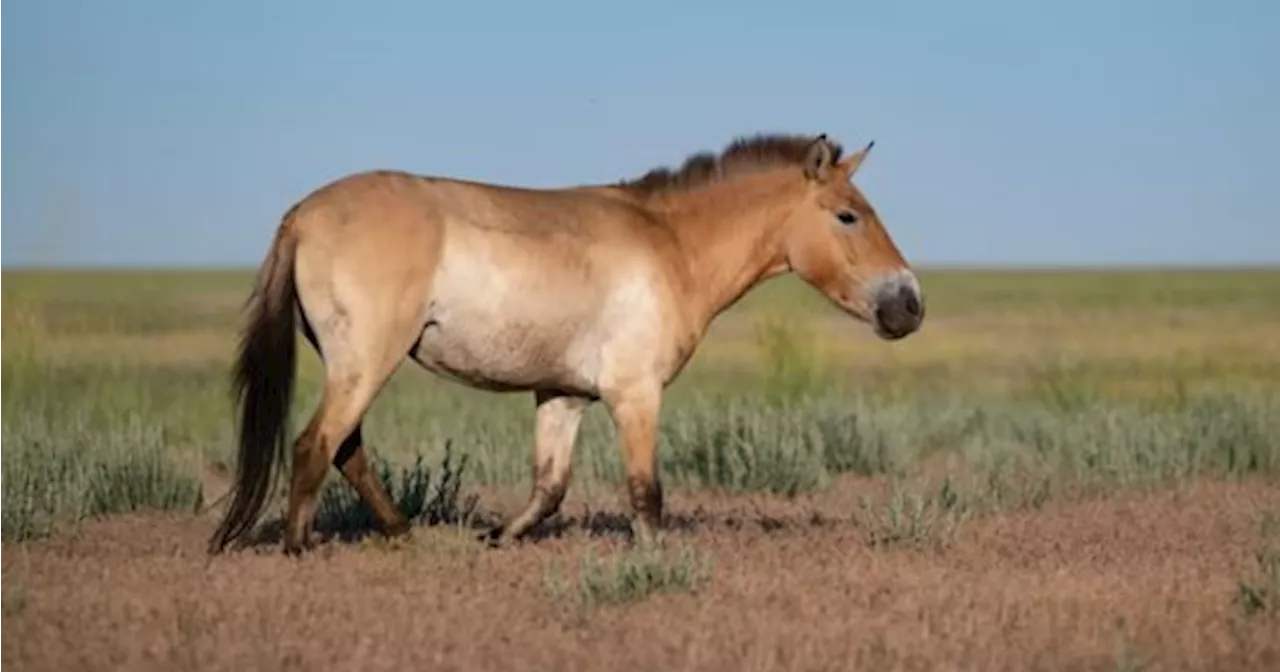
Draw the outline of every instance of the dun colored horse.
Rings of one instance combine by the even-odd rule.
[[[498,542],[518,538],[558,509],[569,485],[573,447],[585,409],[596,400],[606,404],[620,440],[636,537],[648,542],[661,522],[663,503],[655,436],[664,389],[679,374],[714,319],[761,281],[791,271],[886,340],[902,338],[918,329],[925,314],[919,284],[869,203],[850,180],[873,145],[842,158],[842,147],[823,136],[762,135],[736,139],[719,154],[694,154],[678,170],[656,169],[634,180],[557,189],[529,189],[387,171],[353,174],[321,187],[293,206],[283,218],[258,276],[234,374],[241,413],[234,497],[209,546],[217,554],[255,525],[267,501],[275,463],[285,455],[298,328],[317,351],[326,370],[322,400],[294,444],[284,547],[291,554],[306,548],[319,488],[332,463],[372,509],[384,535],[401,535],[410,528],[369,466],[360,424],[372,400],[407,355],[430,372],[480,390],[534,392],[536,415],[531,496],[525,508],[492,534]]]

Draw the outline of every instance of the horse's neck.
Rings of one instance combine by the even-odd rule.
[[[794,193],[788,184],[756,179],[750,184],[740,185],[721,183],[688,192],[666,196],[663,209],[680,241],[693,295],[694,318],[703,329],[718,315],[731,306],[761,281],[787,270],[784,223],[790,213]]]

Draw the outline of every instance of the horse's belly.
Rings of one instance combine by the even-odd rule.
[[[503,247],[503,238],[485,238],[461,228],[453,236],[433,280],[426,324],[412,356],[425,368],[475,387],[498,390],[552,389],[592,396],[641,380],[665,381],[679,358],[669,332],[680,327],[665,311],[661,276],[645,258],[590,261],[589,250],[575,250],[576,257],[559,248],[535,250]],[[538,254],[549,255],[553,262],[532,262]]]
[[[526,301],[524,305],[494,303],[483,305],[453,307],[436,303],[429,312],[429,319],[412,354],[415,360],[428,370],[477,388],[507,391],[554,387],[576,392],[593,393],[598,365],[592,361],[592,352],[577,345],[575,325],[582,323],[570,306],[547,307],[540,311]]]

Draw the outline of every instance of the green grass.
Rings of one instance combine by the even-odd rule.
[[[431,468],[421,454],[408,466],[397,469],[384,460],[375,460],[373,468],[402,514],[412,523],[424,525],[448,524],[463,527],[471,523],[476,513],[477,497],[462,494],[462,488],[467,462],[466,455],[457,460],[448,445],[440,464],[438,476],[433,477]],[[375,528],[375,519],[371,510],[346,483],[335,479],[327,482],[317,505],[316,530],[350,539]]]
[[[1238,584],[1238,593],[1235,601],[1246,617],[1280,617],[1280,517],[1269,511],[1264,513],[1259,524],[1259,541],[1254,553],[1255,566]]]
[[[935,271],[922,274],[931,316],[922,333],[898,343],[879,342],[796,280],[770,282],[724,316],[664,401],[659,442],[662,474],[669,487],[789,495],[820,492],[846,475],[884,480],[898,485],[857,513],[875,545],[930,544],[963,517],[1001,508],[1038,507],[1056,498],[1207,478],[1276,477],[1280,463],[1280,271],[1158,271]],[[61,524],[138,509],[190,510],[200,499],[200,471],[215,461],[230,465],[234,433],[228,373],[249,273],[125,272],[6,272],[3,296],[3,536],[6,542],[40,537]],[[463,389],[407,366],[397,374],[369,412],[364,432],[403,510],[429,522],[469,515],[467,485],[527,486],[533,419],[529,395],[499,395]],[[588,414],[574,459],[575,483],[621,483],[621,462],[606,412],[597,405]],[[336,530],[359,529],[369,516],[340,481],[327,488],[321,512]],[[294,426],[304,423],[319,397],[319,361],[308,351],[301,357]],[[461,477],[432,469],[466,459]]]
[[[616,552],[605,558],[599,557],[593,548],[584,553],[575,582],[557,560],[553,560],[544,575],[544,586],[548,594],[554,598],[563,599],[580,608],[635,603],[656,595],[694,592],[709,578],[711,571],[711,560],[691,546],[682,546],[677,552],[671,552],[657,547],[628,549]]]
[[[878,502],[867,497],[860,498],[859,509],[854,517],[865,531],[867,544],[874,548],[945,548],[970,513],[972,504],[970,498],[958,492],[950,479],[945,479],[938,490],[922,492],[894,481],[888,494]]]
[[[0,608],[4,615],[11,616],[16,616],[22,614],[26,609],[30,601],[27,589],[25,585],[11,580],[3,588],[2,604]]]
[[[173,451],[162,427],[145,423],[139,418],[112,421],[110,432],[96,432],[86,416],[73,416],[54,422],[45,418],[17,416],[6,408],[3,430],[3,533],[5,541],[41,537],[60,523],[141,510],[195,510],[202,498],[197,470],[180,454]]]

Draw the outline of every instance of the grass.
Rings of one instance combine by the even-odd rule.
[[[140,510],[196,510],[202,495],[197,473],[179,453],[173,452],[161,426],[143,424],[139,418],[114,424],[113,432],[101,433],[90,430],[91,421],[84,415],[67,418],[65,423],[53,423],[38,418],[16,417],[6,409],[3,431],[3,532],[5,541],[29,539],[45,535],[60,523]]]
[[[1280,617],[1280,516],[1268,511],[1264,513],[1259,525],[1259,542],[1254,554],[1256,565],[1248,575],[1239,581],[1236,602],[1246,617]]]
[[[616,552],[602,559],[593,548],[584,554],[575,583],[556,559],[552,561],[544,576],[544,587],[550,596],[568,601],[575,606],[587,608],[634,603],[656,595],[695,592],[709,577],[711,570],[710,559],[686,544],[673,553],[657,547],[633,549]]]
[[[943,548],[950,542],[969,511],[969,504],[955,489],[950,479],[946,479],[936,492],[921,492],[894,482],[887,496],[878,502],[866,497],[860,499],[856,519],[866,531],[868,545],[877,548]]]
[[[661,468],[667,487],[796,495],[821,491],[845,476],[881,479],[893,485],[857,513],[876,546],[935,543],[966,517],[997,509],[1038,507],[1053,499],[1208,478],[1272,477],[1280,468],[1280,271],[1027,271],[935,271],[922,274],[931,316],[923,332],[900,343],[879,342],[796,280],[770,282],[722,318],[665,400],[660,433]],[[5,272],[3,296],[3,538],[7,542],[36,538],[88,518],[141,509],[190,510],[199,500],[202,469],[232,460],[233,427],[227,374],[249,272]],[[526,485],[533,418],[528,397],[468,391],[405,366],[379,397],[364,424],[383,477],[407,515],[426,522],[454,522],[475,512],[464,485]],[[622,481],[621,462],[607,415],[597,404],[588,414],[574,460],[575,482],[616,484]],[[349,488],[338,481],[326,489],[319,515],[337,532],[357,531],[370,521]],[[318,399],[319,362],[307,351],[301,358],[294,427],[303,423]]]
[[[476,514],[477,497],[462,494],[462,484],[467,462],[465,454],[455,462],[450,445],[446,445],[445,455],[441,462],[438,476],[434,478],[424,456],[418,455],[411,465],[398,470],[383,459],[375,460],[374,469],[401,512],[411,523],[426,525],[448,524],[458,526],[467,526]],[[345,482],[330,480],[322,491],[317,507],[316,529],[343,537],[354,537],[374,528],[375,519],[371,510]]]
[[[29,596],[25,585],[21,584],[16,584],[12,583],[5,585],[3,591],[2,604],[0,608],[5,616],[15,616],[20,614],[27,608],[29,601]]]

